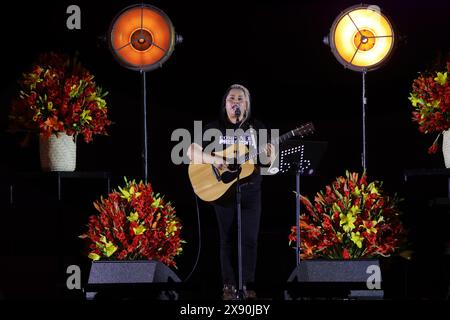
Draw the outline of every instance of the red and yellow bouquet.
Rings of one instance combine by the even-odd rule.
[[[176,216],[174,207],[161,196],[154,193],[150,184],[138,183],[134,181],[129,182],[125,179],[126,184],[123,188],[119,187],[119,191],[113,191],[106,199],[102,198],[98,201],[94,202],[94,206],[99,213],[89,217],[88,231],[79,237],[87,240],[90,252],[88,257],[93,260],[105,259],[110,260],[158,260],[169,266],[176,266],[174,258],[182,252],[182,245],[184,241],[180,238],[181,222]]]
[[[432,72],[420,73],[419,77],[413,81],[412,88],[413,89],[408,98],[414,108],[412,120],[418,123],[419,127],[419,131],[426,134],[431,133],[439,133],[431,146],[428,150],[429,153],[436,153],[438,149],[438,139],[442,133],[450,128],[450,89],[448,77],[450,70],[450,62],[447,62],[447,70],[438,72]]]
[[[400,218],[400,213],[397,207],[399,201],[398,197],[389,197],[383,194],[382,183],[377,181],[368,184],[365,172],[360,178],[358,173],[352,173],[346,172],[346,177],[339,177],[323,191],[317,192],[313,204],[307,197],[301,196],[301,202],[306,209],[300,218],[300,252],[302,259],[324,258],[329,259],[345,259],[368,258],[379,256],[388,256],[394,253],[406,241],[406,233]],[[297,229],[293,225],[289,239],[289,244],[295,243]]]
[[[90,142],[94,134],[106,134],[106,127],[111,123],[107,117],[107,107],[104,98],[107,94],[102,92],[101,88],[96,85],[94,77],[89,71],[82,67],[80,63],[66,55],[53,53],[41,54],[31,71],[23,74],[19,82],[20,88],[20,95],[13,102],[10,117],[12,131],[38,131],[44,136],[48,137],[59,132],[64,132],[70,135],[81,134],[86,142]]]

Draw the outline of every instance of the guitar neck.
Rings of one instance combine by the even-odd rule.
[[[290,139],[290,138],[295,136],[294,130],[292,130],[284,134],[274,141],[275,144],[280,143],[282,143],[287,140]]]
[[[293,130],[290,131],[284,134],[276,139],[271,140],[272,145],[273,144],[277,144],[282,143],[292,137],[296,135],[295,134]],[[263,152],[264,151],[253,150],[255,151],[250,152],[246,155],[245,156],[245,162],[255,158]]]

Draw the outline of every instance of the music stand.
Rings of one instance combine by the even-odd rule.
[[[296,175],[296,228],[297,232],[296,239],[296,264],[298,268],[300,261],[300,211],[300,176],[311,176],[315,174],[327,146],[327,142],[317,141],[288,140],[280,145],[279,158],[279,173],[290,173]]]

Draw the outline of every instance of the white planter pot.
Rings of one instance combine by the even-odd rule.
[[[43,171],[75,171],[76,163],[76,140],[74,136],[69,136],[65,133],[58,133],[58,135],[52,134],[50,138],[46,138],[41,136],[39,140],[40,144],[40,155],[41,167]]]
[[[442,150],[444,158],[445,166],[446,168],[450,168],[450,130],[448,130],[443,132],[443,137]]]

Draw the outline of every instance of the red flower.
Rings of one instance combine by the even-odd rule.
[[[345,247],[342,251],[342,258],[345,259],[350,259],[350,255],[348,249],[346,248]]]
[[[428,152],[429,154],[433,154],[437,152],[438,150],[438,145],[437,143],[433,143],[431,147],[429,147]]]
[[[448,78],[448,67],[450,62],[447,62],[447,72],[443,70],[435,72],[426,72],[422,73],[413,81],[412,88],[409,98],[414,109],[412,113],[412,118],[413,122],[417,122],[419,131],[426,134],[431,133],[440,133],[432,145],[428,150],[429,154],[437,152],[437,140],[442,132],[450,129],[450,90]]]
[[[300,244],[301,259],[324,258],[346,259],[363,258],[368,258],[380,255],[386,256],[394,253],[405,243],[406,233],[400,219],[400,213],[396,206],[400,200],[396,197],[391,197],[384,195],[381,182],[375,181],[368,184],[366,174],[362,174],[360,179],[359,174],[346,172],[346,177],[339,177],[323,191],[318,192],[314,198],[314,205],[307,197],[301,196],[301,203],[305,208],[300,218],[301,239]],[[297,227],[293,225],[289,238],[290,245],[295,242]]]
[[[102,198],[93,204],[98,214],[89,217],[88,231],[80,237],[87,240],[91,258],[127,260],[142,259],[156,259],[170,266],[176,266],[174,258],[182,252],[181,244],[183,242],[180,237],[181,223],[175,214],[175,210],[170,203],[166,202],[159,194],[155,195],[150,184],[127,182],[124,187],[112,192],[107,198]]]
[[[24,73],[20,82],[20,95],[13,102],[10,117],[12,131],[37,131],[48,137],[55,133],[64,132],[70,135],[79,134],[83,135],[86,142],[91,142],[93,134],[101,134],[106,135],[106,128],[111,123],[107,118],[107,107],[104,98],[107,93],[103,93],[101,89],[97,87],[93,76],[78,63],[67,56],[53,53],[40,55],[37,62],[28,73]]]
[[[330,217],[325,215],[323,218],[323,226],[324,230],[329,231],[333,229],[332,225],[332,221],[331,221]]]

